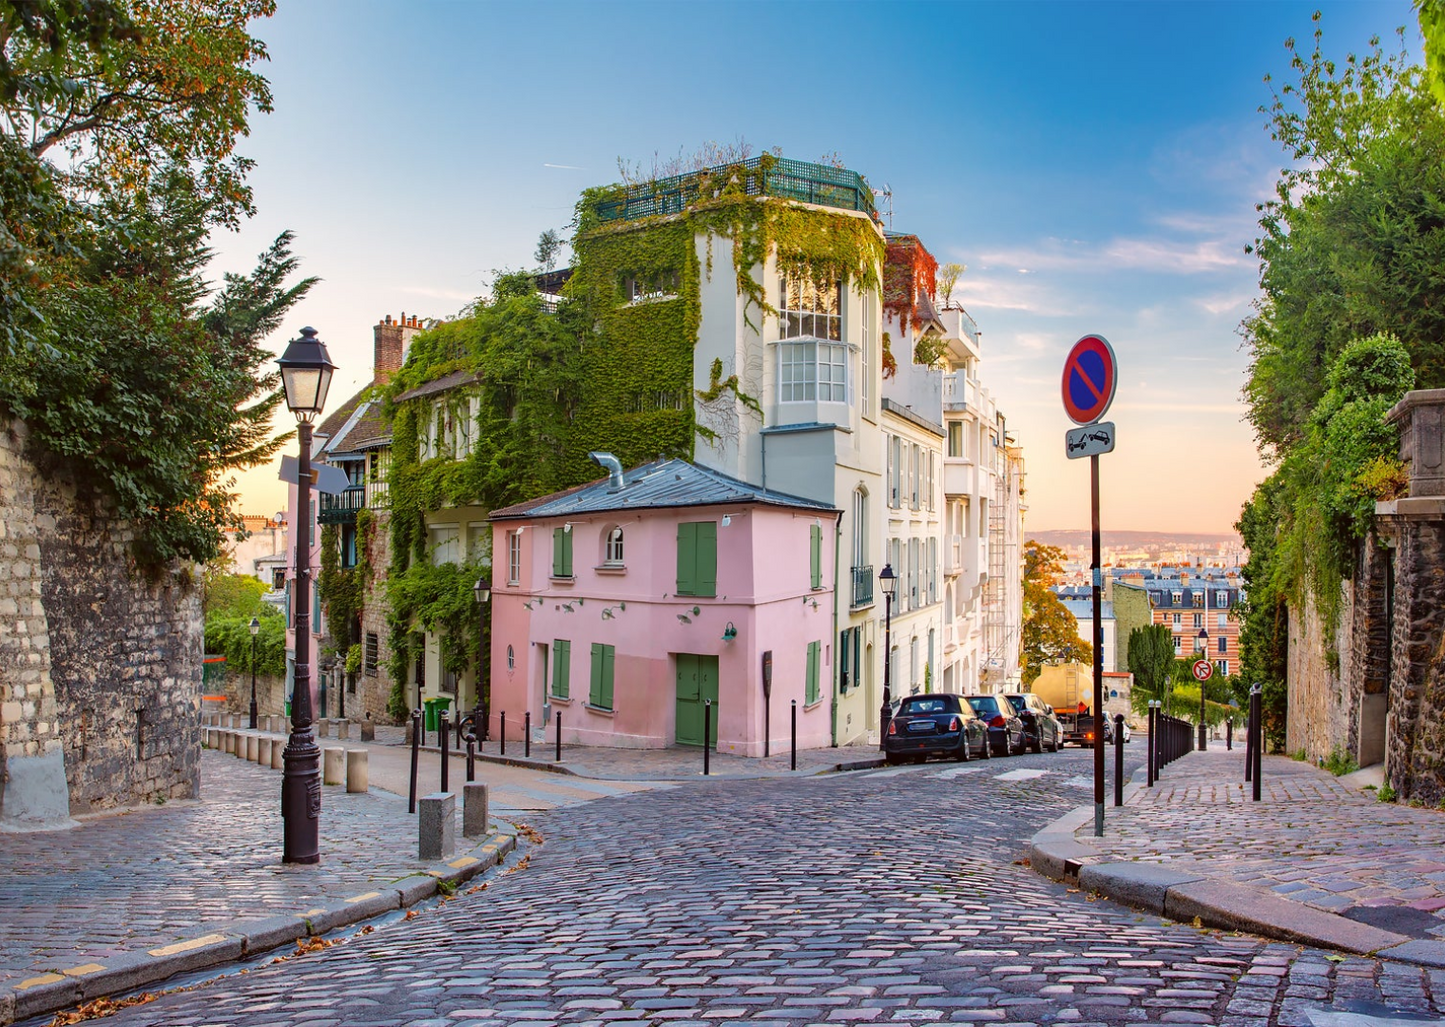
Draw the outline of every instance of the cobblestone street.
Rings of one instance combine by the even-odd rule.
[[[1070,752],[959,765],[939,764],[802,779],[699,782],[541,814],[532,820],[545,838],[487,881],[487,886],[312,955],[215,981],[119,1013],[114,1023],[155,1025],[475,1025],[481,1027],[549,1027],[556,1024],[679,1025],[950,1022],[1032,1024],[1200,1023],[1243,1027],[1363,1024],[1365,1014],[1436,1023],[1445,1007],[1445,972],[1205,931],[1088,897],[1034,874],[1019,858],[1031,831],[1088,800],[1088,753]]]

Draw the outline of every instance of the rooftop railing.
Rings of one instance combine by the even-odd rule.
[[[598,202],[595,209],[600,221],[607,222],[679,213],[693,203],[718,197],[731,190],[738,190],[749,196],[771,196],[824,206],[867,213],[871,218],[876,212],[873,193],[861,175],[845,169],[764,155],[739,162],[623,187],[620,196]]]

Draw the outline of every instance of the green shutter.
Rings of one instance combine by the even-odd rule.
[[[563,544],[566,536],[562,528],[553,528],[553,562],[552,577],[562,577],[564,573],[562,569],[564,561],[563,550]]]
[[[811,587],[819,590],[822,586],[822,561],[821,557],[822,541],[822,528],[816,524],[811,526],[810,568],[811,574]]]
[[[593,705],[605,709],[612,709],[613,697],[613,672],[615,657],[615,646],[598,643],[593,643],[591,649],[591,673],[589,702]]]
[[[569,698],[570,658],[570,640],[555,639],[553,645],[553,671],[552,695],[558,698]]]
[[[573,538],[571,533],[564,530],[562,550],[563,562],[562,577],[573,577]]]
[[[679,523],[677,527],[677,577],[676,594],[681,595],[697,595],[697,538],[696,523]]]
[[[717,558],[717,522],[710,521],[696,523],[697,545],[697,554],[696,563],[698,578],[698,589],[695,594],[702,596],[716,596]]]
[[[815,641],[808,644],[807,658],[805,704],[811,705],[819,700],[819,676],[820,642]]]

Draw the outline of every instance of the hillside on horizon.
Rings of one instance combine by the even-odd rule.
[[[1190,545],[1206,545],[1212,547],[1221,543],[1242,545],[1242,538],[1236,532],[1214,533],[1177,532],[1135,530],[1103,530],[1101,534],[1101,545],[1116,547],[1186,547]],[[1042,531],[1025,531],[1026,538],[1047,545],[1062,547],[1085,545],[1091,544],[1091,533],[1089,529],[1061,529]]]

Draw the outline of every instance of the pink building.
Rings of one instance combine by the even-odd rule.
[[[787,751],[791,705],[797,703],[799,748],[824,747],[834,738],[831,639],[838,637],[834,622],[839,510],[827,504],[763,489],[678,459],[658,460],[624,473],[611,454],[594,454],[612,472],[606,479],[493,512],[491,737],[505,710],[508,740],[521,739],[525,712],[530,712],[534,738],[555,738],[554,717],[562,717],[562,739],[568,743],[643,748],[702,743],[705,701],[710,700],[711,736],[717,751],[759,756]]]

